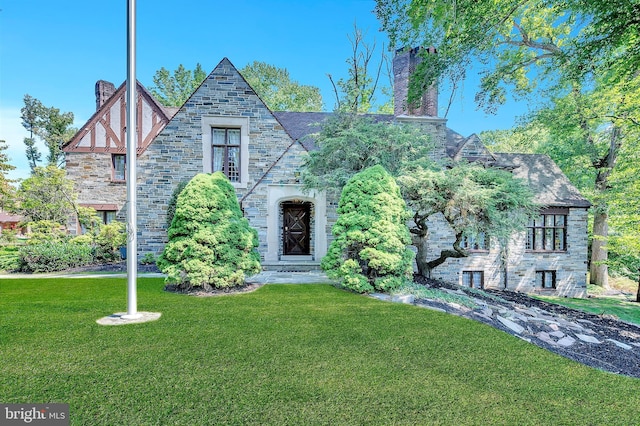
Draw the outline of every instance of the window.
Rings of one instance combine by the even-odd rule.
[[[481,289],[484,288],[484,271],[462,271],[462,284],[464,287],[475,288]]]
[[[567,215],[545,212],[530,222],[528,227],[526,249],[533,251],[566,251],[566,247]]]
[[[116,211],[108,210],[100,210],[102,211],[97,211],[97,215],[101,218],[104,224],[108,224],[116,220]]]
[[[126,156],[122,154],[112,154],[112,181],[126,181]]]
[[[241,146],[240,129],[212,128],[212,172],[221,171],[228,177],[231,182],[240,182],[240,150]]]
[[[556,271],[536,271],[536,288],[547,289],[556,289]]]
[[[475,236],[463,236],[461,243],[461,247],[466,250],[473,251],[488,251],[490,246],[488,237],[482,232]]]

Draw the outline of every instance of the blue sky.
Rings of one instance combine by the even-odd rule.
[[[163,0],[137,0],[137,79],[147,87],[152,87],[154,72],[162,67],[174,70],[180,64],[192,70],[198,62],[208,74],[225,56],[239,69],[256,59],[288,70],[292,78],[300,83],[318,86],[321,90],[326,110],[333,110],[335,101],[327,74],[332,74],[336,80],[347,75],[346,59],[352,52],[347,36],[353,34],[354,23],[365,32],[370,43],[375,40],[377,46],[387,45],[386,35],[379,31],[379,24],[373,12],[374,0],[321,0],[317,1],[253,0],[216,1],[198,0],[171,1]],[[99,79],[110,81],[118,86],[126,79],[126,0],[93,1],[89,0],[0,0],[0,138],[8,143],[11,163],[18,168],[9,175],[13,178],[27,178],[29,171],[24,152],[23,138],[29,136],[20,123],[20,111],[25,93],[35,97],[45,105],[75,113],[75,127],[80,127],[95,111],[94,84]],[[477,110],[473,102],[476,81],[472,78],[456,98],[448,116],[448,126],[465,135],[484,130],[512,127],[515,115],[524,112],[525,106],[511,103],[500,109],[494,117]],[[440,90],[441,109],[450,94]]]

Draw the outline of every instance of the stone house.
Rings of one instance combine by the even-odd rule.
[[[223,171],[231,180],[245,216],[258,232],[262,264],[265,269],[302,270],[317,268],[331,241],[331,228],[336,219],[337,200],[328,198],[324,192],[304,191],[299,179],[304,157],[314,146],[312,135],[332,113],[271,112],[229,60],[224,58],[178,111],[161,107],[138,82],[138,183],[138,236],[139,254],[160,252],[167,240],[166,210],[168,202],[178,184],[202,172]],[[469,286],[503,288],[529,292],[540,291],[565,295],[584,295],[586,291],[587,229],[587,210],[589,205],[547,155],[491,154],[475,134],[466,138],[448,128],[445,119],[437,117],[437,87],[431,87],[414,110],[406,107],[409,74],[419,59],[418,48],[398,53],[394,59],[395,90],[395,110],[393,115],[372,115],[376,121],[405,122],[420,126],[435,142],[434,157],[475,160],[508,168],[531,184],[538,202],[546,208],[525,234],[515,236],[510,246],[506,272],[496,243],[487,241],[468,242],[471,254],[467,258],[451,259],[434,270],[434,276]],[[81,205],[94,207],[106,221],[125,218],[126,208],[124,128],[124,85],[117,90],[107,82],[96,83],[97,112],[64,148],[68,176],[75,181]],[[432,227],[430,249],[435,254],[452,241],[452,232],[442,223]]]

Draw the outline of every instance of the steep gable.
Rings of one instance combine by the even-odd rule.
[[[116,91],[96,112],[63,148],[63,152],[80,152],[125,153],[126,149],[126,84],[123,83]],[[137,81],[137,104],[136,109],[138,128],[137,140],[138,144],[138,154],[144,151],[151,142],[166,125],[171,117],[171,109],[162,107],[144,87]]]

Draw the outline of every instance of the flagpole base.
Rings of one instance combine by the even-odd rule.
[[[138,312],[134,314],[123,313],[116,313],[106,317],[97,320],[96,322],[101,325],[120,325],[131,324],[144,323],[158,320],[161,316],[161,313],[145,312]]]

